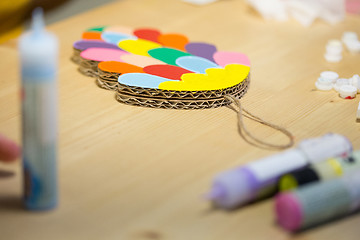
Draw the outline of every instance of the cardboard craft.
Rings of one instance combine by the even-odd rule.
[[[246,93],[250,82],[250,61],[245,54],[232,52],[218,51],[215,45],[201,42],[191,42],[185,35],[174,33],[162,33],[158,30],[150,28],[131,29],[119,26],[104,26],[87,29],[82,35],[83,40],[75,42],[73,60],[80,65],[80,71],[87,75],[96,77],[96,84],[103,88],[116,91],[116,99],[120,102],[132,105],[159,108],[188,109],[198,109],[219,107],[230,104],[230,101],[226,100],[225,95],[230,95],[240,98]]]

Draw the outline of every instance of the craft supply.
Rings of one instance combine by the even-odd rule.
[[[115,45],[121,49],[113,49],[92,47],[82,51],[75,48],[73,58],[80,61],[73,61],[80,65],[80,71],[89,76],[97,77],[96,81],[97,85],[103,88],[116,91],[116,98],[119,102],[131,105],[157,108],[178,109],[201,109],[228,106],[238,114],[238,130],[241,136],[249,143],[258,147],[274,149],[284,149],[293,146],[293,139],[292,134],[283,128],[267,122],[262,119],[251,114],[242,108],[239,99],[246,93],[250,80],[250,62],[246,54],[230,52],[221,52],[212,44],[190,42],[186,36],[176,33],[162,33],[158,30],[145,28],[131,30],[132,34],[119,32],[119,28],[108,26],[87,29],[86,33],[90,32],[100,34],[105,42]],[[242,120],[244,116],[276,130],[288,137],[289,141],[285,144],[270,143],[254,136],[247,130]],[[120,63],[107,63],[111,61]],[[118,75],[118,81],[114,81]],[[128,69],[133,69],[132,73]]]
[[[85,50],[89,48],[104,48],[119,49],[119,47],[113,44],[98,40],[81,40],[79,41],[78,41],[73,44],[74,52],[74,53],[71,59],[72,59],[75,63],[80,64],[82,60],[81,61],[80,53]]]
[[[321,72],[320,76],[315,83],[316,88],[319,90],[324,91],[328,91],[332,89],[333,87],[333,83],[337,80],[339,76],[336,72],[330,71],[324,71],[322,72]]]
[[[101,33],[97,32],[84,32],[81,37],[82,39],[87,40],[102,40],[101,35]]]
[[[344,42],[350,41],[354,41],[358,40],[358,37],[356,33],[355,32],[347,31],[343,33],[341,40]]]
[[[360,169],[360,150],[352,152],[349,156],[345,157],[330,158],[325,161],[312,164],[302,169],[296,170],[281,177],[279,181],[278,186],[279,191],[287,191],[298,187],[307,184],[318,181],[324,181],[345,175],[355,170]]]
[[[163,62],[170,65],[175,65],[176,67],[176,60],[181,57],[187,56],[191,56],[191,54],[185,52],[177,49],[171,48],[156,48],[149,50],[148,53],[150,56]]]
[[[31,31],[25,34],[20,38],[19,47],[21,62],[22,90],[22,126],[24,181],[24,200],[26,208],[33,210],[44,210],[54,208],[57,204],[57,173],[56,169],[57,151],[57,89],[56,85],[58,57],[58,43],[56,37],[52,34],[45,31],[44,26],[42,10],[39,8],[34,10],[32,21]]]
[[[321,19],[331,24],[337,23],[341,21],[345,18],[345,11],[344,0],[334,0],[330,1],[314,0],[247,0],[248,3],[263,16],[265,20],[274,19],[280,21],[285,21],[291,18],[293,18],[303,25],[307,27],[311,25],[316,19]]]
[[[260,198],[272,195],[276,192],[276,183],[279,177],[294,170],[305,167],[307,164],[322,161],[328,158],[338,156],[347,156],[352,150],[351,144],[344,136],[336,134],[328,134],[321,137],[305,140],[300,143],[297,148],[285,151],[250,163],[244,166],[223,172],[216,177],[213,182],[212,188],[206,196],[206,198],[214,202],[217,206],[230,209]]]
[[[198,42],[189,42],[185,47],[186,51],[192,55],[202,57],[214,62],[213,56],[217,51],[217,49],[215,45],[206,43]]]
[[[352,53],[356,53],[360,52],[360,42],[356,33],[354,32],[344,32],[342,38],[342,40],[348,50]]]
[[[103,61],[116,61],[121,62],[121,56],[128,53],[124,51],[119,49],[104,48],[100,48],[92,47],[94,48],[89,48],[85,50],[80,53],[81,60],[80,62],[80,66],[79,70],[84,74],[90,76],[97,76],[98,74],[98,64]]]
[[[126,39],[132,39],[136,40],[138,38],[136,37],[135,36],[121,33],[113,32],[102,32],[101,37],[106,43],[115,44],[113,45],[118,45],[119,42]]]
[[[204,74],[206,74],[206,70],[210,68],[221,68],[220,66],[209,60],[201,57],[193,56],[183,56],[178,58],[177,58],[175,62],[176,64],[177,65],[192,72]]]
[[[181,34],[173,33],[162,33],[158,30],[145,28],[131,30],[132,34],[120,32],[122,28],[107,26],[87,29],[86,32],[96,32],[105,37],[105,33],[115,33],[121,36],[128,36],[129,39],[120,40],[116,46],[113,40],[104,38],[103,44],[111,44],[118,49],[109,49],[98,47],[102,45],[97,42],[94,46],[80,50],[78,42],[74,44],[74,58],[78,60],[81,72],[87,75],[97,77],[96,83],[103,88],[107,89],[116,90],[116,99],[120,102],[130,104],[150,107],[184,109],[193,109],[224,106],[234,102],[231,98],[240,98],[246,91],[249,83],[250,67],[249,59],[245,54],[229,52],[219,52],[214,45],[200,42],[194,43],[189,41],[187,37]],[[116,61],[141,67],[145,73],[126,76],[131,73],[128,66],[117,64],[116,69],[113,68],[114,64],[106,64],[110,61]],[[133,67],[134,73],[142,73]],[[119,76],[118,82],[114,82],[116,76]],[[232,97],[225,98],[226,94]],[[139,79],[133,79],[135,75]]]
[[[349,80],[349,83],[355,87],[357,88],[357,92],[360,93],[360,76],[357,74],[353,75]]]
[[[106,26],[87,29],[86,32],[97,33],[103,36],[114,33],[119,36],[128,36],[128,39],[122,39],[116,45],[113,39],[104,38],[102,43],[93,41],[93,47],[83,47],[84,43],[75,42],[74,47],[74,58],[80,66],[80,71],[87,75],[97,77],[96,83],[103,88],[107,89],[116,90],[116,99],[120,102],[130,104],[150,107],[184,109],[196,109],[229,105],[246,93],[249,82],[250,68],[250,63],[248,58],[245,54],[239,53],[217,51],[216,46],[211,44],[190,42],[186,36],[176,33],[162,33],[158,30],[149,28],[133,29],[131,35],[129,32],[121,33],[121,27]],[[106,47],[102,49],[101,44],[114,45],[116,49]],[[134,70],[134,72],[128,72],[130,64]],[[142,67],[143,74],[135,67]],[[120,76],[115,84],[116,76]],[[108,63],[116,61],[120,63]]]
[[[183,51],[185,50],[185,46],[189,43],[189,41],[187,37],[181,34],[175,34],[171,33],[173,34],[160,34],[158,38],[158,42],[165,47],[175,48]]]
[[[144,73],[144,72],[143,68],[130,64],[124,62],[114,61],[103,61],[105,62],[100,62],[98,65],[98,75],[96,81],[96,82],[100,87],[111,90],[115,90],[117,88],[118,82],[118,78],[121,74],[130,73]]]
[[[339,62],[342,58],[342,50],[343,50],[341,41],[332,39],[334,40],[329,40],[326,46],[326,52],[324,56],[327,62]]]
[[[338,178],[322,182],[318,182],[310,184],[292,191],[279,194],[275,200],[275,209],[277,221],[284,229],[291,231],[295,231],[322,223],[346,215],[359,209],[360,207],[360,171],[359,169],[341,178]]]
[[[181,76],[186,73],[192,73],[192,72],[186,69],[177,66],[162,64],[158,64],[160,65],[153,65],[144,67],[143,70],[146,73],[166,78],[173,80],[181,80]]]
[[[339,88],[339,94],[341,98],[347,99],[351,99],[355,98],[357,92],[357,88],[351,85],[344,85]]]
[[[359,53],[360,51],[360,41],[349,41],[345,42],[345,45],[350,52],[353,53]]]
[[[250,66],[250,61],[248,57],[244,54],[235,52],[233,52],[218,51],[214,53],[213,57],[216,63],[223,67],[227,65],[228,64],[239,64],[247,66],[251,67]]]
[[[134,31],[135,30],[129,27],[123,26],[118,26],[114,25],[116,26],[105,26],[99,29],[100,32],[107,32],[118,33],[128,35],[133,35]]]
[[[324,79],[330,80],[331,82],[335,82],[339,77],[338,73],[337,73],[333,71],[324,71],[320,73],[320,77]]]
[[[143,39],[138,38],[140,39],[129,39],[123,40],[118,43],[118,46],[122,49],[130,53],[145,56],[150,56],[148,52],[149,50],[154,49],[160,48],[162,46],[158,43]]]
[[[333,84],[332,80],[320,77],[319,77],[317,81],[316,80],[315,85],[318,90],[325,91],[329,91],[333,88]]]
[[[155,42],[159,43],[158,38],[161,34],[161,32],[159,30],[155,29],[143,28],[145,29],[136,29],[133,33],[136,37],[147,40]]]
[[[355,98],[357,93],[360,92],[360,79],[359,75],[356,74],[352,77],[348,79],[344,78],[339,78],[339,76],[336,72],[330,71],[325,71],[320,74],[320,76],[315,83],[316,88],[319,90],[324,91],[328,91],[332,89],[333,89],[338,92],[340,97],[346,99],[351,99]]]
[[[350,85],[350,83],[349,79],[344,78],[340,78],[338,79],[337,79],[335,83],[333,85],[334,90],[338,92],[340,91],[340,87],[347,85]]]

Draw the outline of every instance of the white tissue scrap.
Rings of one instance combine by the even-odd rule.
[[[332,24],[337,23],[343,20],[345,16],[345,0],[247,0],[248,3],[253,7],[266,19],[274,19],[280,21],[285,21],[290,18],[294,18],[304,26],[309,26],[313,23],[316,18],[321,19],[327,22]]]
[[[257,10],[266,20],[273,19],[280,21],[285,21],[289,19],[286,7],[283,2],[285,2],[282,0],[247,0],[249,4]]]

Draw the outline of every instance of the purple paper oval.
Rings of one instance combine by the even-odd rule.
[[[214,54],[217,50],[216,46],[211,44],[199,42],[191,42],[186,45],[185,48],[187,52],[193,55],[205,58],[211,61],[215,62],[213,56]]]
[[[87,49],[90,48],[104,48],[115,49],[119,49],[119,47],[113,44],[101,41],[87,40],[82,40],[75,42],[73,46],[75,47],[74,48],[82,51]]]

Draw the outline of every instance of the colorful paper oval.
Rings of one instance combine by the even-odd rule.
[[[103,32],[101,35],[101,37],[105,42],[110,43],[117,45],[120,41],[127,39],[138,39],[134,36],[121,33],[107,32]]]
[[[164,82],[159,84],[159,89],[165,90],[186,91],[200,91],[217,90],[232,87],[240,83],[246,79],[249,75],[250,67],[244,65],[234,64],[230,64],[225,67],[225,69],[219,68],[206,69],[206,74],[192,73],[185,74],[181,76],[182,81],[176,82]]]
[[[98,26],[96,27],[92,27],[87,29],[86,32],[101,32],[107,27],[105,26]]]
[[[174,80],[181,80],[181,76],[186,73],[191,73],[191,71],[187,70],[177,66],[161,64],[162,65],[153,65],[147,66],[143,68],[144,72],[150,74],[166,78]]]
[[[161,33],[157,30],[156,29],[144,28],[140,28],[142,29],[137,29],[134,31],[134,35],[139,38],[155,42],[158,42],[158,38]]]
[[[149,56],[148,51],[154,49],[159,48],[162,46],[160,44],[150,41],[142,39],[137,39],[135,40],[131,39],[129,40],[123,40],[118,43],[118,46],[126,51],[131,53],[145,56]]]
[[[101,40],[102,42],[101,33],[99,32],[95,32],[96,31],[92,32],[86,32],[82,33],[82,39],[93,40]]]
[[[175,34],[163,34],[159,35],[158,40],[159,43],[166,47],[170,47],[178,49],[183,51],[185,50],[185,46],[189,41],[189,39],[185,36],[181,34],[179,34],[173,33]]]
[[[176,65],[176,59],[178,59],[180,57],[186,56],[190,56],[191,54],[175,49],[169,48],[157,48],[148,51],[148,54],[152,57],[168,64],[177,66]]]
[[[105,48],[118,49],[120,48],[116,45],[102,41],[94,40],[81,40],[76,42],[75,42],[73,46],[74,48],[82,51],[83,50],[90,48]]]
[[[128,73],[142,73],[144,72],[142,68],[134,65],[123,62],[111,61],[110,61],[99,62],[98,67],[99,69],[106,72],[110,72],[123,74]]]
[[[215,45],[206,43],[198,42],[190,42],[185,46],[185,50],[193,55],[205,58],[211,61],[214,61],[213,56],[217,49]]]
[[[128,73],[119,76],[118,81],[121,84],[138,87],[147,88],[153,88],[158,89],[159,84],[165,82],[170,81],[177,81],[153,75],[145,73]]]
[[[141,67],[145,67],[149,65],[165,64],[164,63],[164,62],[154,58],[145,56],[133,54],[125,54],[120,57],[120,59],[124,62]]]
[[[124,34],[128,35],[132,35],[133,33],[133,29],[129,28],[130,27],[118,26],[108,26],[110,27],[106,27],[103,31],[104,32],[110,32]]]
[[[88,48],[80,53],[80,56],[83,58],[90,60],[102,62],[103,61],[121,61],[120,57],[125,54],[129,54],[128,53],[119,49],[98,48]]]
[[[181,67],[188,70],[196,73],[200,73],[204,74],[206,73],[206,69],[213,68],[220,68],[220,66],[209,60],[201,57],[195,56],[184,56],[182,57],[181,57],[176,60],[176,64]]]
[[[215,53],[214,54],[214,59],[217,64],[223,67],[229,64],[241,64],[246,66],[250,66],[250,61],[247,55],[243,54],[244,53],[232,52],[219,51]]]

